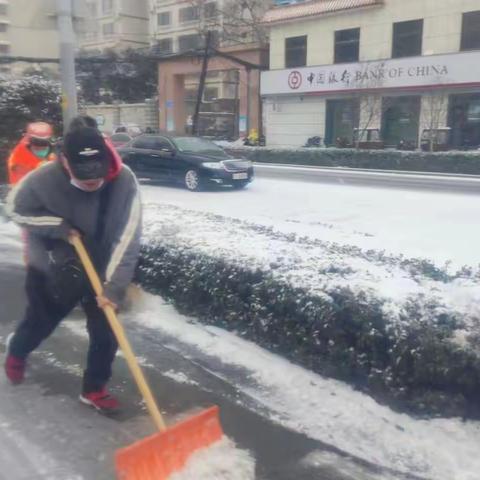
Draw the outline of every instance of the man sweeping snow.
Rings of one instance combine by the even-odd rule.
[[[111,411],[118,409],[118,401],[107,393],[105,386],[112,373],[112,365],[117,349],[117,343],[101,308],[108,304],[117,309],[133,276],[139,253],[141,229],[141,208],[136,179],[128,167],[122,165],[117,153],[108,146],[99,131],[93,127],[77,126],[66,135],[60,160],[49,163],[27,175],[12,191],[7,198],[7,214],[28,233],[28,261],[26,277],[27,308],[24,317],[9,342],[5,366],[6,376],[16,385],[24,380],[27,356],[48,337],[77,304],[81,304],[86,315],[90,343],[80,400],[100,410]],[[104,296],[95,298],[68,238],[72,235],[81,235],[104,282]]]

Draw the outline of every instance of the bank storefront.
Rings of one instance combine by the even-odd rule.
[[[480,147],[480,51],[461,53],[415,57],[382,61],[269,71],[262,74],[261,93],[264,103],[264,124],[268,145],[304,145],[309,137],[320,136],[326,145],[346,146],[355,143],[355,138],[365,137],[374,132],[386,148],[402,145],[412,148],[418,147],[422,136],[427,131],[444,130],[449,148],[463,148],[468,149]]]

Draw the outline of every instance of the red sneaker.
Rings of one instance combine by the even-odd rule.
[[[19,384],[23,382],[25,377],[26,361],[23,359],[18,358],[8,354],[5,363],[5,371],[6,375],[12,384]]]
[[[87,405],[91,406],[101,412],[106,413],[114,413],[119,410],[120,405],[118,401],[114,397],[109,394],[105,388],[99,391],[86,393],[82,393],[79,398],[81,402]]]

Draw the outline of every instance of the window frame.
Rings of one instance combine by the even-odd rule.
[[[188,34],[186,35],[182,35],[178,37],[178,48],[179,52],[183,52],[191,50],[195,50],[195,48],[198,42],[196,40],[200,41],[201,39],[201,35],[197,34]],[[183,48],[182,45],[182,41],[185,41],[186,38],[196,39],[191,42],[193,46],[189,46],[188,48]]]
[[[424,40],[423,42],[424,32],[424,18],[420,19],[416,19],[398,22],[393,23],[392,34],[392,47],[391,58],[406,58],[410,57],[421,56],[423,52],[423,48]],[[413,33],[398,32],[398,30],[401,26],[405,26],[408,24],[417,24],[421,26],[420,37],[419,39],[420,41],[419,45],[416,45],[415,53],[409,52],[406,54],[402,52],[402,48],[403,40],[409,36],[413,37]],[[414,32],[417,34],[419,32]]]
[[[351,63],[355,63],[359,61],[360,51],[361,27],[356,27],[347,29],[337,30],[334,33],[334,64]],[[351,58],[345,59],[339,59],[342,48],[343,49],[354,44],[355,51],[354,54]],[[340,35],[348,33],[356,33],[358,38],[352,39],[339,39]]]
[[[172,37],[168,37],[168,38],[159,39],[157,42],[157,51],[161,54],[169,54],[173,53],[174,49],[173,44],[173,39]],[[161,49],[160,46],[161,42],[168,42],[169,44],[169,48],[167,49]]]
[[[184,7],[180,9],[179,10],[179,23],[182,24],[186,24],[195,22],[199,20],[200,20],[200,11],[199,7],[195,6],[190,6],[188,7]],[[192,18],[190,18],[186,19],[182,18],[187,11],[189,11],[194,12]]]
[[[203,10],[205,19],[210,20],[216,18],[218,15],[218,5],[217,1],[208,1],[208,2],[204,4]],[[213,12],[209,12],[212,14],[207,15],[208,8],[206,8],[210,6],[213,6]]]
[[[285,38],[285,68],[301,68],[307,66],[308,40],[308,35],[300,35],[302,36],[289,37]],[[301,38],[304,42],[304,44],[300,46],[299,45],[295,46],[289,48],[288,43],[300,40]],[[289,54],[294,59],[298,58],[298,61],[289,61]],[[297,51],[302,51],[302,56],[294,53]]]
[[[158,12],[157,15],[157,25],[160,27],[167,27],[172,25],[172,12],[170,11],[164,11],[162,12]],[[168,16],[168,23],[160,23],[160,18],[163,16]]]
[[[462,25],[461,38],[460,51],[465,51],[480,50],[480,10],[475,10],[477,11],[464,12],[462,16]],[[478,21],[477,28],[470,27],[468,33],[466,30],[466,23],[469,16],[478,17]],[[474,39],[474,46],[467,46],[465,45],[468,39],[468,35],[473,33],[473,32],[477,33],[477,38]]]

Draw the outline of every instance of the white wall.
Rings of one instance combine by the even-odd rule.
[[[266,125],[266,132],[267,141],[269,146],[303,146],[310,137],[317,136],[324,138],[325,126],[326,102],[324,98],[316,97],[298,97],[289,97],[269,98],[264,105],[264,114]]]
[[[392,51],[393,23],[407,20],[424,19],[423,55],[454,53],[460,50],[462,19],[463,12],[480,10],[480,0],[385,0],[384,5],[365,9],[351,10],[304,20],[273,26],[270,33],[270,58],[272,70],[285,68],[285,38],[304,35],[308,35],[307,66],[329,65],[334,63],[334,32],[338,30],[361,27],[359,61],[390,59]],[[285,97],[268,97],[265,101],[265,125],[268,144],[272,146],[289,145],[297,146],[304,144],[308,137],[315,135],[325,136],[326,108],[325,98],[315,97],[305,97],[302,103],[297,95]],[[376,112],[369,126],[373,128],[381,128],[381,95],[375,95],[376,99],[362,99],[360,126],[365,126],[366,118],[374,108]],[[430,116],[428,109],[437,97],[420,91],[416,95],[422,95],[422,110],[420,118],[420,132],[428,126]],[[441,111],[439,126],[446,126],[448,113],[446,108]],[[445,92],[433,95],[445,95]]]
[[[285,39],[289,37],[307,35],[308,39],[307,62],[308,66],[333,64],[334,51],[334,32],[338,30],[361,27],[360,50],[360,61],[386,59],[391,57],[393,29],[393,22],[419,19],[424,18],[424,31],[423,54],[451,53],[459,51],[461,34],[462,12],[480,10],[480,0],[385,0],[385,5],[365,9],[349,10],[335,14],[321,16],[307,20],[288,23],[271,27],[271,51],[270,55],[271,69],[285,69]]]

